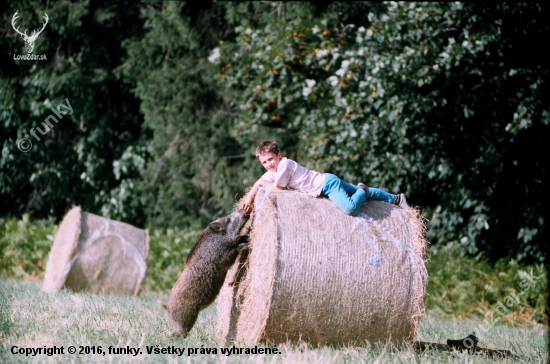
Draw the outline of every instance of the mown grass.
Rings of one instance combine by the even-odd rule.
[[[477,363],[494,362],[488,358],[477,358],[464,353],[448,353],[433,351],[422,353],[415,352],[410,345],[406,344],[398,350],[393,346],[380,344],[351,347],[298,347],[284,344],[276,346],[282,353],[277,355],[245,354],[227,356],[220,353],[221,349],[215,334],[215,304],[202,312],[190,335],[185,339],[171,337],[171,330],[165,312],[158,307],[152,293],[146,292],[135,298],[129,297],[74,293],[66,289],[54,295],[41,292],[39,281],[27,281],[6,279],[0,287],[0,363],[36,362],[80,362],[93,363],[116,362],[165,363],[193,361],[203,363],[272,363],[371,363],[375,361],[399,363],[426,363],[430,362],[451,363],[473,362]],[[480,345],[511,349],[522,358],[516,362],[541,363],[548,359],[545,331],[542,326],[517,327],[501,324],[493,327],[481,336]],[[478,320],[447,319],[429,315],[422,319],[416,340],[444,343],[447,338],[460,338],[477,326]],[[101,346],[104,352],[111,346],[120,348],[129,346],[140,349],[142,353],[134,357],[130,355],[67,354],[69,345],[80,346]],[[65,347],[65,354],[48,357],[43,355],[32,357],[11,353],[12,347],[50,347],[55,345]],[[147,354],[147,346],[157,347],[163,348],[174,347],[199,349],[199,353],[189,356],[186,350],[182,358],[171,354]],[[217,354],[199,354],[201,348],[217,348]]]
[[[215,332],[215,304],[204,311],[187,339],[175,339],[170,336],[171,330],[164,311],[160,310],[152,294],[157,293],[166,301],[171,288],[183,268],[184,259],[200,231],[196,229],[159,231],[152,231],[147,275],[141,294],[136,298],[75,293],[65,290],[53,296],[40,292],[40,285],[49,251],[57,228],[53,223],[33,221],[25,217],[20,220],[9,218],[0,219],[0,318],[1,362],[174,362],[183,360],[173,355],[146,355],[146,346],[210,348],[218,347],[218,354],[184,356],[184,361],[191,359],[198,362],[287,362],[314,363],[372,362],[378,360],[385,362],[442,362],[491,361],[457,353],[450,354],[437,352],[416,353],[408,344],[399,349],[379,344],[350,348],[298,348],[287,345],[280,346],[282,353],[277,355],[247,355],[225,356],[220,354]],[[543,265],[524,266],[513,260],[504,260],[491,264],[480,256],[471,258],[461,255],[454,243],[443,247],[431,248],[428,257],[427,268],[430,275],[426,300],[426,316],[422,319],[416,340],[442,342],[449,338],[461,338],[476,330],[483,346],[511,349],[522,356],[521,362],[544,362],[548,360],[545,327],[548,322],[546,303],[547,271]],[[143,353],[136,357],[116,355],[105,356],[69,354],[50,357],[41,356],[32,358],[11,354],[10,349],[14,345],[22,347],[65,346],[102,346],[103,350],[109,347],[140,347]],[[520,299],[504,311],[496,307],[512,294]]]

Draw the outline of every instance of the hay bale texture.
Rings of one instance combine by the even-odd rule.
[[[416,332],[419,320],[424,311],[423,299],[425,294],[427,275],[423,258],[426,250],[425,229],[422,218],[416,208],[403,209],[384,202],[373,201],[363,204],[360,215],[356,217],[345,215],[329,199],[313,198],[301,193],[286,191],[276,192],[261,189],[258,193],[250,223],[249,240],[251,249],[248,255],[240,257],[228,273],[217,303],[218,315],[217,336],[224,343],[243,342],[249,345],[261,342],[308,342],[314,345],[354,345],[366,342],[390,341],[398,345],[404,340],[410,341]]]
[[[122,222],[116,221],[82,211],[80,207],[74,207],[67,214],[60,225],[55,237],[46,267],[45,276],[42,289],[47,292],[55,292],[65,287],[78,291],[86,290],[92,293],[109,293],[116,294],[137,295],[139,291],[146,272],[146,261],[149,249],[149,236],[147,230],[143,230]]]

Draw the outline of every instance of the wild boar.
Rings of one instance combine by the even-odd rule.
[[[168,303],[165,305],[157,298],[160,305],[169,312],[169,317],[174,329],[174,335],[186,337],[193,326],[201,310],[209,306],[216,298],[224,282],[228,270],[235,261],[240,251],[248,248],[247,235],[240,235],[240,231],[248,220],[249,216],[245,210],[239,210],[225,217],[213,221],[200,235],[196,243],[190,251],[186,259],[183,272],[172,288]]]

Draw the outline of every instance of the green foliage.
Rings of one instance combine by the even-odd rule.
[[[214,79],[215,69],[207,60],[210,51],[217,43],[221,34],[228,31],[221,21],[220,9],[207,5],[195,7],[192,3],[166,2],[161,8],[147,7],[141,11],[148,30],[144,37],[126,40],[124,44],[128,52],[128,59],[120,68],[122,79],[133,87],[135,94],[139,97],[146,127],[152,131],[151,153],[154,159],[147,166],[139,192],[148,202],[147,211],[149,225],[157,228],[182,227],[209,222],[214,217],[231,211],[235,202],[234,195],[244,189],[238,172],[243,150],[230,135],[229,130],[233,119],[228,110],[228,100],[224,99]]]
[[[188,229],[230,212],[239,196],[263,172],[252,151],[261,140],[277,139],[286,155],[313,169],[334,173],[348,181],[406,193],[410,203],[420,206],[428,218],[428,238],[434,246],[456,241],[469,255],[481,252],[494,261],[507,256],[526,262],[542,262],[549,230],[543,204],[548,194],[548,169],[544,141],[550,137],[549,72],[543,49],[529,44],[545,44],[550,35],[546,7],[533,3],[479,4],[475,3],[263,2],[159,2],[112,3],[16,1],[1,5],[0,44],[7,55],[24,53],[24,43],[10,27],[11,15],[19,9],[21,28],[35,29],[45,11],[51,19],[36,43],[34,54],[48,54],[48,61],[3,61],[0,73],[0,199],[0,215],[29,213],[39,218],[60,218],[74,204],[86,210],[144,227]],[[65,116],[38,142],[28,134],[68,98],[75,112]],[[15,143],[26,136],[35,144],[27,154],[20,151]]]
[[[185,260],[190,250],[195,243],[201,230],[197,229],[195,230],[191,229],[181,230],[168,229],[167,231],[162,233],[158,230],[154,230],[150,235],[150,246],[149,255],[147,261],[147,274],[143,286],[143,291],[165,292],[169,292],[183,270]]]
[[[548,173],[543,141],[549,136],[548,106],[541,101],[548,98],[548,70],[540,52],[525,46],[527,37],[542,42],[550,33],[542,18],[543,14],[536,4],[464,4],[456,3],[389,3],[371,10],[367,3],[355,4],[357,8],[339,11],[343,4],[335,3],[319,17],[297,22],[275,22],[253,28],[245,22],[236,28],[237,38],[221,45],[218,63],[220,82],[234,92],[238,117],[232,132],[242,145],[255,145],[264,138],[278,139],[287,154],[310,168],[333,173],[353,183],[362,182],[394,192],[404,191],[412,203],[422,207],[429,219],[429,240],[436,245],[458,240],[464,251],[473,254],[483,249],[493,260],[506,255],[537,262],[544,259],[545,223],[542,196],[549,194],[543,183]],[[357,16],[361,11],[369,17]]]
[[[25,214],[21,220],[14,219],[9,217],[0,219],[0,273],[19,278],[32,277],[42,277],[56,230],[56,226],[51,222],[39,222],[29,221],[29,215]]]
[[[139,104],[126,86],[116,80],[113,69],[120,65],[125,54],[121,44],[123,39],[141,34],[142,24],[139,20],[139,3],[44,2],[33,0],[9,1],[1,16],[0,43],[5,56],[25,53],[24,43],[11,27],[11,17],[19,10],[18,25],[23,29],[37,29],[45,12],[49,15],[49,23],[36,41],[34,54],[46,54],[46,61],[24,61],[10,60],[2,63],[0,74],[0,141],[2,152],[0,156],[0,215],[11,214],[18,216],[26,212],[42,218],[50,217],[59,218],[73,205],[81,205],[85,210],[138,224],[144,224],[143,204],[147,202],[141,197],[133,196],[134,181],[140,178],[144,162],[149,156],[145,141],[150,137],[141,128],[142,121],[138,111]],[[51,111],[67,99],[74,112],[62,116],[49,132],[44,120],[55,113]],[[16,141],[27,137],[34,145],[26,154],[19,150]],[[40,140],[36,140],[31,134],[33,127]]]
[[[503,304],[509,309],[502,321],[525,323],[537,322],[548,324],[548,283],[547,279],[548,275],[546,267],[541,264],[526,266],[519,263],[515,260],[502,259],[493,264],[484,259],[479,255],[474,258],[470,258],[461,253],[458,244],[451,243],[443,247],[431,249],[430,256],[427,266],[429,276],[426,303],[428,312],[436,312],[454,316],[470,317],[476,315],[482,320],[486,318],[485,314],[490,310],[495,308],[498,302]]]

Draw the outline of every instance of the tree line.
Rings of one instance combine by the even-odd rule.
[[[547,64],[543,46],[549,38],[546,5],[533,3],[221,2],[52,2],[11,0],[1,6],[0,136],[1,140],[0,175],[1,215],[31,213],[33,217],[59,219],[74,204],[86,210],[141,226],[163,228],[201,225],[232,210],[240,195],[263,173],[253,151],[261,140],[276,139],[287,156],[309,168],[337,174],[348,181],[405,193],[410,203],[420,207],[427,219],[428,238],[433,245],[457,241],[465,252],[497,259],[506,256],[529,262],[544,260],[548,231],[544,204],[548,199],[548,167],[543,146],[549,135],[550,114]],[[33,53],[47,56],[47,60],[16,60],[13,55],[26,53],[25,44],[11,24],[16,10],[19,29],[40,29],[45,12],[50,20],[37,39]],[[74,113],[66,114],[38,141],[29,134],[68,99]],[[33,146],[24,153],[17,145],[25,137]]]

